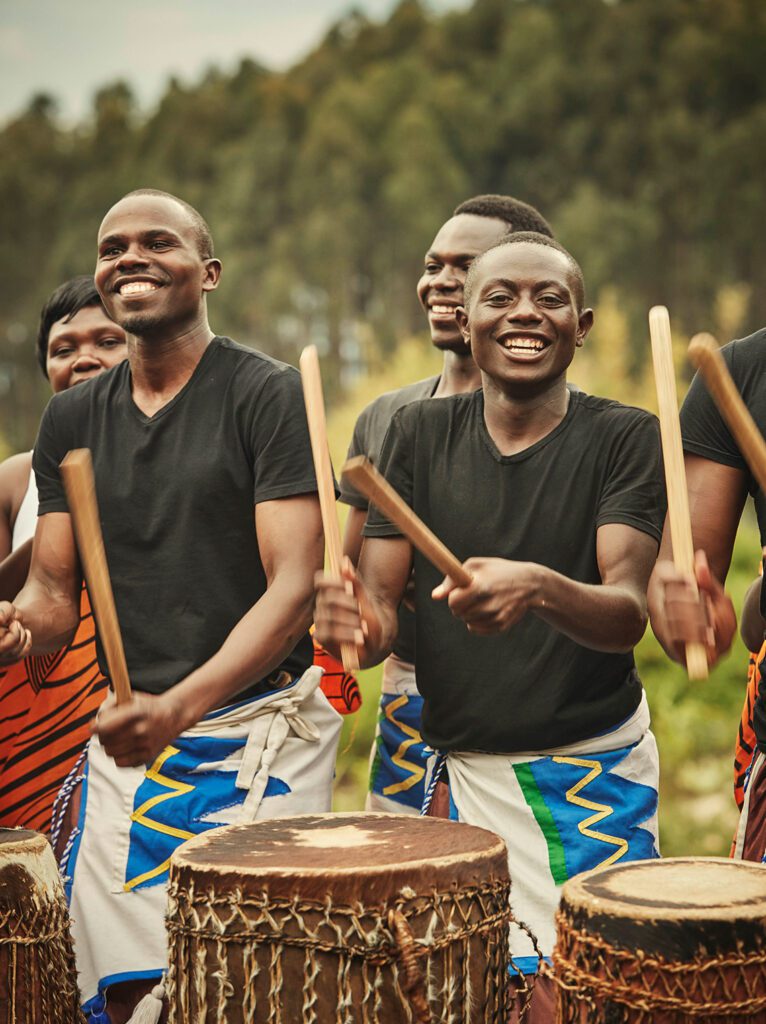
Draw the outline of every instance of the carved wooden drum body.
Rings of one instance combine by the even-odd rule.
[[[38,833],[23,829],[0,829],[0,1023],[5,1024],[79,1024],[85,1020],[80,1011],[73,951],[67,907],[54,856],[47,839]]]
[[[507,1007],[509,884],[505,844],[490,832],[444,820],[381,814],[324,814],[272,820],[214,830],[185,843],[171,859],[168,915],[170,1020],[175,1024],[266,1024],[391,1024],[452,1021],[473,1024],[503,1021]]]
[[[766,867],[718,858],[669,858],[610,867],[579,875],[564,885],[558,919],[558,936],[553,958],[559,989],[558,1024],[686,1024],[697,1021],[713,1024],[745,1024],[766,1021]]]

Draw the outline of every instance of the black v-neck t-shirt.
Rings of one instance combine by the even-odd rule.
[[[606,523],[623,523],[660,540],[665,509],[657,420],[646,411],[580,392],[570,392],[567,414],[549,434],[523,452],[501,456],[486,428],[482,391],[473,394],[415,402],[395,414],[381,454],[380,468],[391,484],[461,561],[475,555],[541,563],[572,579],[591,584],[601,583],[596,554],[596,530]],[[506,633],[492,637],[472,636],[444,602],[435,602],[429,594],[443,576],[415,551],[416,627],[416,678],[424,699],[423,736],[436,749],[512,753],[560,746],[596,736],[615,727],[636,710],[642,694],[632,655],[598,652],[579,645],[530,612]],[[372,507],[364,532],[367,537],[395,536],[400,532]]]
[[[149,418],[132,401],[130,365],[126,360],[103,375],[52,397],[44,414],[34,452],[33,464],[39,492],[39,514],[69,511],[58,466],[70,448],[91,448],[105,547],[131,682],[135,689],[156,694],[167,690],[214,655],[237,623],[265,592],[267,583],[255,532],[254,507],[258,503],[317,491],[299,374],[294,368],[220,336],[208,345],[188,382],[172,400]],[[312,644],[307,633],[280,666],[292,674],[301,674],[312,662]],[[97,653],[102,671],[107,672],[100,642]],[[255,679],[244,695],[256,691],[261,681]]]

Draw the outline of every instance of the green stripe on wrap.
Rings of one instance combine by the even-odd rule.
[[[536,782],[529,762],[513,765],[517,781],[525,798],[546,841],[550,870],[555,884],[560,885],[569,879],[563,845],[559,832],[550,810],[547,806]]]

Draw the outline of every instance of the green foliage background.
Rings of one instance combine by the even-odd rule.
[[[747,331],[766,322],[766,290],[757,287],[766,256],[762,170],[766,162],[766,4],[755,0],[477,0],[466,10],[436,16],[417,0],[402,0],[383,24],[353,11],[331,28],[320,45],[290,71],[275,73],[247,59],[230,75],[212,69],[194,86],[172,81],[154,110],[139,110],[127,82],[108,83],[94,97],[90,117],[73,127],[58,121],[54,97],[41,95],[0,131],[0,398],[9,411],[3,426],[14,448],[31,443],[45,392],[35,373],[31,341],[41,301],[60,280],[93,267],[97,226],[109,205],[131,188],[151,186],[173,191],[200,208],[209,220],[226,269],[214,305],[214,322],[221,331],[292,361],[309,339],[322,347],[329,394],[340,395],[378,352],[388,353],[421,323],[413,288],[425,247],[458,201],[480,192],[512,193],[538,206],[582,263],[593,300],[611,286],[629,319],[631,369],[641,371],[646,308],[663,301],[688,331],[720,327],[714,310],[721,287],[743,288],[742,316],[734,329]]]
[[[711,328],[723,339],[755,330],[766,321],[763,167],[766,163],[766,5],[760,0],[476,0],[469,9],[437,17],[417,0],[402,0],[383,24],[352,12],[331,28],[320,45],[294,68],[277,74],[247,59],[230,75],[212,69],[194,86],[172,81],[154,110],[139,110],[127,82],[108,83],[94,96],[91,114],[82,124],[66,125],[57,118],[55,97],[39,95],[0,132],[0,454],[31,445],[47,391],[35,365],[33,342],[39,307],[53,286],[94,266],[96,229],[107,208],[130,188],[167,188],[200,208],[210,222],[225,272],[211,307],[213,327],[293,363],[307,342],[319,344],[333,423],[335,457],[341,459],[357,411],[380,391],[433,372],[426,339],[408,340],[424,326],[413,290],[425,248],[458,201],[481,192],[511,193],[537,205],[581,262],[598,319],[591,344],[578,358],[574,375],[582,387],[652,408],[654,398],[647,361],[646,310],[658,301],[670,306],[677,338],[679,380],[687,382],[684,335]],[[745,652],[736,650],[707,683],[690,687],[648,636],[638,651],[663,758],[663,827],[665,852],[724,852],[734,821],[728,766],[743,692]],[[374,713],[375,675],[365,675],[368,699],[339,774],[338,803],[359,802]],[[737,601],[757,562],[758,544],[752,523],[744,524],[729,582]]]

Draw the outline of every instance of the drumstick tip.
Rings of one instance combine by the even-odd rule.
[[[715,352],[719,350],[719,346],[717,340],[709,333],[705,332],[701,332],[694,335],[691,340],[688,347],[688,353],[691,360],[697,365],[698,363],[698,357],[704,353]]]
[[[316,345],[313,344],[305,346],[302,351],[299,358],[299,365],[302,370],[307,363],[318,363],[318,351]]]

